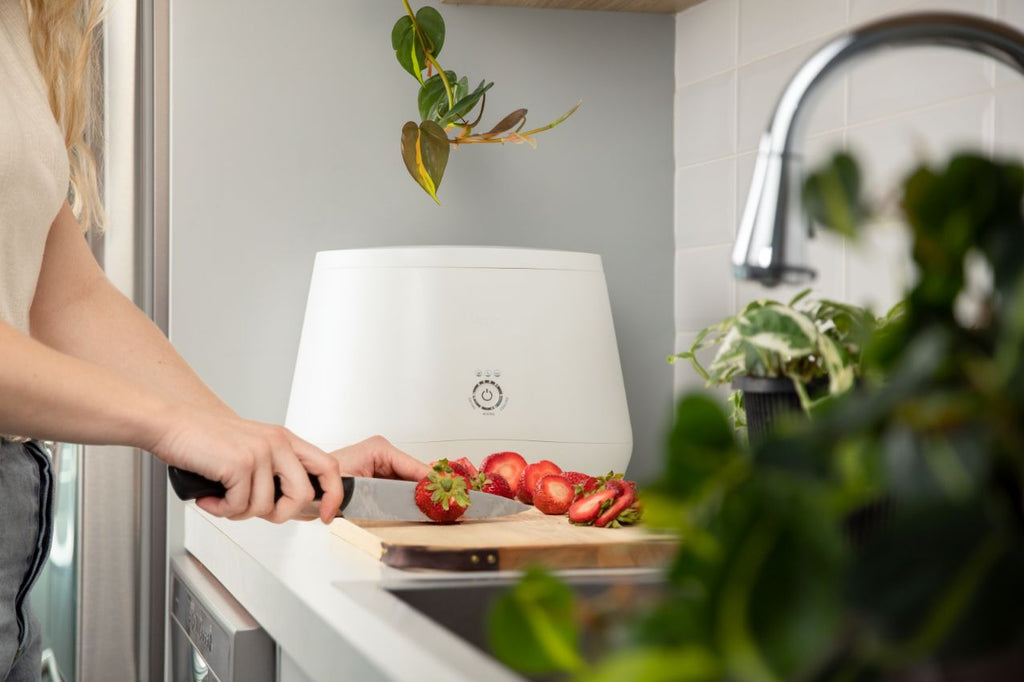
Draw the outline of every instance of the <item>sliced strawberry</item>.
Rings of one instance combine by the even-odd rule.
[[[502,496],[510,499],[514,499],[514,494],[509,486],[507,481],[500,474],[488,474],[484,472],[479,472],[477,476],[473,479],[473,490],[477,490],[483,492]]]
[[[464,457],[452,461],[451,464],[454,469],[456,465],[461,465],[466,471],[468,476],[471,480],[476,478],[479,472],[478,470],[468,458]]]
[[[544,476],[562,473],[562,469],[552,462],[547,460],[540,460],[539,462],[533,463],[526,466],[522,473],[516,493],[517,499],[527,504],[533,504],[533,497],[537,489],[537,485]]]
[[[575,489],[562,475],[548,475],[540,479],[533,498],[535,507],[545,514],[554,515],[565,514],[575,499]]]
[[[614,487],[620,487],[621,491],[618,496],[610,507],[599,515],[594,524],[596,527],[603,527],[607,526],[618,518],[620,514],[627,510],[634,502],[636,498],[632,488],[618,479],[612,479],[606,483],[607,489],[613,489],[611,485],[614,481],[619,481],[620,485]]]
[[[439,523],[453,523],[466,511],[470,502],[468,493],[469,487],[466,478],[452,470],[447,461],[442,459],[435,463],[427,477],[419,481],[415,490],[415,501],[420,510],[430,519]]]
[[[497,474],[504,478],[513,494],[515,494],[523,471],[527,465],[526,461],[520,454],[513,452],[500,452],[489,455],[482,463],[480,471],[490,474]]]
[[[606,508],[612,504],[617,491],[606,489],[591,494],[576,501],[569,507],[568,512],[569,521],[574,524],[581,525],[591,525],[602,512]]]

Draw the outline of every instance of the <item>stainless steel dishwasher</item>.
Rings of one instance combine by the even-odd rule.
[[[277,675],[276,646],[273,640],[227,591],[215,577],[189,554],[172,557],[170,564],[170,604],[168,609],[172,652],[170,682],[273,682]]]

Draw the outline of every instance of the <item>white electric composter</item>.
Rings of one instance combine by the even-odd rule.
[[[550,459],[565,469],[597,474],[625,470],[632,451],[632,435],[618,350],[601,258],[595,254],[515,248],[455,247],[400,247],[320,252],[316,255],[285,425],[325,450],[333,450],[379,433],[420,460],[467,457],[477,465],[492,452],[514,450],[530,461]]]

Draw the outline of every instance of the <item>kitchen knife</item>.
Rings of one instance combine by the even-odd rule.
[[[396,521],[430,521],[415,504],[415,482],[397,480],[342,476],[344,499],[336,515],[351,519],[391,520]],[[219,482],[210,480],[198,474],[169,466],[168,474],[172,487],[179,498],[183,500],[197,499],[203,497],[223,497],[226,493],[225,487]],[[528,505],[501,496],[470,490],[470,505],[461,519],[483,519],[513,514],[529,509]],[[314,490],[315,500],[322,499],[323,491],[316,477],[310,474],[309,479]],[[279,478],[275,476],[275,501],[283,495]]]

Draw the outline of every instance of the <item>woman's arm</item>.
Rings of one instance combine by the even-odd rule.
[[[226,416],[237,415],[210,390],[180,356],[155,324],[111,284],[91,254],[72,211],[65,201],[52,226],[47,240],[43,264],[30,314],[31,336],[58,351],[105,367],[124,377],[145,385],[150,390],[172,402],[186,402]]]
[[[213,514],[235,518],[258,516],[279,522],[297,516],[313,494],[306,471],[317,475],[325,492],[320,517],[329,522],[341,500],[338,461],[280,427],[241,420],[199,380],[156,328],[107,282],[84,242],[73,214],[65,203],[51,227],[45,247],[42,269],[30,313],[31,338],[5,325],[0,325],[0,406],[0,431],[71,442],[124,444],[146,449],[166,462],[222,482],[229,491],[223,500],[203,499],[198,504]],[[280,476],[285,497],[275,503],[273,476]]]

